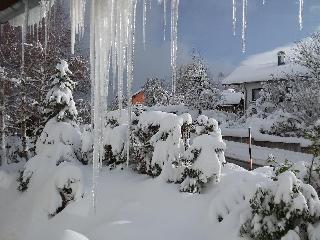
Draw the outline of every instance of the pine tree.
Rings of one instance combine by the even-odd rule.
[[[151,106],[160,105],[168,105],[169,99],[169,94],[166,89],[165,81],[157,78],[149,78],[143,87],[144,92],[145,96],[145,105],[151,107]]]
[[[45,101],[46,106],[45,113],[45,122],[52,118],[56,117],[58,121],[75,120],[77,113],[72,93],[75,87],[75,82],[70,79],[69,74],[72,74],[68,67],[68,63],[62,59],[61,61],[56,67],[57,73],[51,77],[51,83],[50,88],[51,88],[47,94]]]
[[[192,63],[180,67],[180,70],[178,71],[177,90],[177,95],[183,96],[184,103],[190,107],[198,110],[201,115],[202,110],[213,109],[217,106],[221,96],[220,90],[215,87],[211,80],[210,74],[208,69],[205,64],[201,56],[193,54],[192,59]]]

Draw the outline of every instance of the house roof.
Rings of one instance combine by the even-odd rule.
[[[20,15],[24,12],[25,8],[23,1],[24,0],[1,0],[0,3],[0,23],[4,23]],[[40,0],[29,0],[29,8],[31,9],[37,6],[39,6],[40,2]]]
[[[294,43],[286,46],[274,49],[270,51],[251,56],[242,62],[240,64],[234,71],[223,80],[223,84],[228,85],[235,84],[239,84],[253,82],[260,82],[267,81],[271,80],[275,78],[280,79],[293,72],[303,71],[302,67],[298,66],[299,65],[293,63],[290,59],[293,55],[293,51]],[[284,51],[286,54],[285,65],[278,66],[278,59],[277,55],[279,51]]]

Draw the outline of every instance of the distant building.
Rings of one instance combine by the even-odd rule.
[[[145,101],[145,96],[144,91],[145,90],[141,89],[132,96],[132,104],[135,105],[144,105]]]
[[[235,70],[222,81],[223,85],[230,86],[236,86],[244,88],[244,109],[247,109],[250,104],[255,102],[260,96],[260,92],[262,88],[264,82],[265,82],[277,79],[283,79],[294,70],[298,70],[299,66],[298,66],[292,62],[288,61],[293,52],[292,49],[294,45],[284,47],[275,49],[271,51],[251,56],[240,64]]]

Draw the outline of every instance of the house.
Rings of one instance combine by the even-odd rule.
[[[145,97],[144,90],[142,89],[140,90],[134,94],[133,93],[132,100],[132,104],[135,105],[144,105],[145,101]]]
[[[223,85],[228,86],[236,86],[243,89],[244,93],[244,109],[247,109],[249,105],[257,100],[260,96],[260,92],[264,83],[268,81],[272,81],[276,79],[284,79],[286,75],[291,73],[296,70],[300,71],[299,67],[290,60],[290,58],[293,54],[293,50],[294,44],[275,49],[271,51],[251,56],[242,62],[240,64],[234,71],[223,80]]]
[[[224,90],[222,91],[222,95],[221,100],[218,106],[217,107],[218,110],[221,110],[227,112],[232,112],[236,113],[243,110],[244,98],[244,94],[241,92],[237,92],[233,89],[229,88],[230,89]]]

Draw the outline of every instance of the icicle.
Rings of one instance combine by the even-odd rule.
[[[146,17],[147,11],[147,4],[146,0],[143,0],[143,45],[145,50],[146,44],[146,25],[147,15]]]
[[[74,54],[74,48],[76,35],[78,35],[79,38],[83,36],[84,28],[84,20],[85,4],[85,0],[70,0],[70,13],[71,19],[70,17],[71,23],[71,53]]]
[[[23,0],[25,8],[24,15],[24,24],[22,26],[22,32],[21,47],[22,45],[21,52],[21,72],[22,78],[24,73],[25,57],[25,47],[27,31],[29,18],[29,0]]]
[[[246,39],[247,23],[247,9],[248,5],[246,4],[248,4],[247,0],[242,0],[242,6],[243,4],[242,9],[242,52],[245,53],[246,51]]]
[[[111,74],[117,75],[118,87],[118,93],[119,107],[122,108],[123,85],[124,77],[124,71],[127,70],[128,91],[130,91],[133,77],[133,46],[134,42],[133,33],[133,17],[135,13],[136,0],[92,0],[90,30],[90,63],[91,67],[92,95],[92,99],[93,110],[92,115],[93,137],[93,155],[92,186],[93,208],[96,209],[97,203],[97,190],[99,171],[101,166],[104,153],[104,134],[105,118],[107,106],[109,78]]]
[[[303,16],[304,4],[304,0],[299,0],[299,22],[300,32],[303,28]]]
[[[163,19],[163,39],[165,42],[166,38],[166,31],[167,19],[167,15],[166,11],[167,7],[166,6],[166,1],[168,0],[163,0],[163,9],[164,7],[163,12],[164,10]]]
[[[127,140],[127,160],[126,164],[129,168],[130,152],[131,135],[132,113],[132,93],[133,71],[134,55],[135,45],[135,27],[136,9],[137,1],[135,0],[133,4],[133,14],[129,17],[128,32],[128,40],[127,47],[128,45],[127,54],[127,86],[128,108],[128,114],[129,118],[128,119]]]
[[[232,0],[233,2],[233,34],[235,37],[236,33],[236,27],[237,19],[236,15],[237,11],[237,7],[236,3],[237,4],[236,0]]]
[[[179,4],[179,0],[171,0],[171,62],[172,82],[172,96],[173,100],[175,99],[176,85],[176,74],[177,66],[176,68],[177,56],[177,33],[178,16]]]

